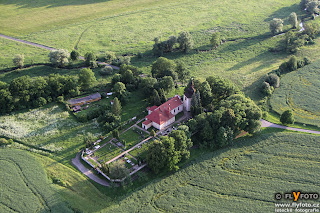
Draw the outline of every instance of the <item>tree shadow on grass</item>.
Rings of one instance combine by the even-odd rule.
[[[69,1],[63,0],[8,0],[4,2],[2,0],[1,4],[6,5],[12,5],[12,4],[16,5],[20,8],[30,8],[45,7],[50,8],[57,7],[75,5],[73,6],[80,5],[93,4],[110,1],[111,0],[67,0]]]
[[[265,22],[269,22],[274,18],[279,18],[284,19],[288,17],[292,12],[300,13],[301,9],[299,5],[300,4],[294,4],[292,5],[287,7],[283,7],[276,11],[272,13],[269,17],[264,20]]]

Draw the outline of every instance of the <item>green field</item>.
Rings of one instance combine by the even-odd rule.
[[[193,75],[202,78],[214,74],[229,78],[246,91],[251,97],[258,98],[250,86],[262,76],[278,66],[288,55],[268,52],[268,47],[273,47],[281,40],[281,36],[273,38],[269,31],[269,22],[273,17],[283,18],[288,25],[287,16],[292,12],[297,12],[299,17],[303,14],[299,9],[298,0],[270,0],[266,2],[254,1],[216,1],[203,0],[197,1],[186,1],[182,0],[166,1],[144,0],[136,1],[115,0],[104,2],[71,1],[55,3],[22,1],[18,3],[10,1],[4,1],[1,5],[0,9],[7,12],[0,15],[2,28],[0,32],[10,35],[15,35],[21,38],[50,46],[72,50],[76,45],[81,54],[89,51],[93,51],[98,54],[102,54],[107,51],[113,51],[119,54],[136,54],[141,51],[146,57],[138,60],[135,56],[132,60],[133,64],[143,68],[145,73],[150,73],[150,64],[157,58],[150,56],[154,37],[160,36],[165,39],[172,35],[176,35],[183,30],[190,31],[195,41],[195,49],[206,50],[211,48],[209,44],[210,35],[215,31],[220,31],[226,39],[245,38],[234,41],[230,41],[213,51],[194,51],[187,55],[180,53],[166,54],[169,58],[186,62]],[[41,19],[45,16],[54,17],[50,22],[46,19]],[[34,19],[22,19],[28,15]],[[33,22],[36,18],[39,22]],[[288,29],[287,25],[283,28]]]
[[[235,147],[214,152],[203,155],[193,162],[188,166],[180,171],[161,180],[156,180],[145,187],[135,192],[111,208],[106,209],[106,212],[179,212],[185,211],[190,212],[274,212],[274,194],[278,192],[282,193],[297,189],[304,191],[320,191],[318,175],[320,171],[319,144],[320,137],[311,135],[287,133],[275,133],[237,140],[237,144]]]
[[[280,114],[284,111],[288,109],[292,109],[294,113],[295,119],[296,121],[301,123],[310,124],[320,127],[320,99],[319,101],[320,93],[320,60],[305,67],[293,72],[289,73],[285,75],[281,78],[281,83],[280,88],[276,89],[273,95],[271,96],[270,103],[273,110]]]
[[[45,63],[49,62],[48,57],[48,55],[49,51],[28,45],[13,41],[2,38],[0,38],[0,69],[1,69],[9,67],[13,67],[14,65],[12,61],[16,54],[24,54],[25,59],[24,62],[25,64],[40,63]]]
[[[68,205],[50,183],[41,164],[32,156],[25,151],[10,149],[8,148],[4,149],[0,148],[0,166],[1,170],[0,177],[0,189],[1,193],[0,212],[73,212],[68,206]]]

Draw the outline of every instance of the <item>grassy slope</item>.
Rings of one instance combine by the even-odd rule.
[[[291,189],[300,189],[304,191],[319,191],[319,181],[317,176],[320,171],[319,162],[319,154],[320,150],[318,144],[319,136],[287,133],[277,133],[275,134],[267,134],[237,141],[238,145],[231,149],[227,149],[207,154],[198,159],[189,166],[170,176],[162,180],[158,180],[135,192],[111,208],[105,209],[106,212],[110,212],[119,211],[124,212],[128,211],[145,212],[158,212],[162,211],[175,212],[187,211],[194,212],[212,212],[212,210],[219,212],[269,212],[274,211],[274,193],[279,192],[283,193]]]
[[[280,88],[276,89],[273,95],[271,96],[270,103],[273,110],[280,114],[285,110],[290,109],[294,110],[295,120],[301,123],[305,123],[320,126],[320,106],[319,95],[320,79],[319,75],[320,61],[317,61],[303,68],[293,72],[287,74],[281,78],[281,84]]]
[[[276,43],[282,38],[270,38],[268,23],[274,17],[286,18],[293,10],[301,14],[296,3],[291,1],[269,0],[262,3],[258,1],[210,1],[206,0],[196,1],[184,1],[180,0],[170,1],[125,1],[126,4],[116,1],[100,2],[95,4],[87,3],[79,5],[73,1],[68,1],[64,6],[62,2],[48,4],[44,3],[33,3],[37,6],[30,7],[31,3],[25,2],[16,5],[7,1],[1,6],[7,10],[7,15],[3,15],[4,20],[13,23],[22,18],[21,14],[35,14],[41,10],[54,17],[53,25],[46,25],[47,19],[42,20],[37,23],[30,23],[29,20],[24,20],[25,26],[30,25],[28,29],[22,29],[19,36],[28,40],[41,43],[59,48],[66,48],[70,50],[75,46],[82,34],[78,47],[81,53],[91,50],[97,53],[111,50],[121,54],[142,52],[146,55],[150,55],[149,51],[152,47],[153,37],[160,36],[164,39],[171,35],[176,35],[183,30],[189,30],[195,38],[195,49],[209,49],[209,39],[212,32],[218,30],[227,38],[251,37],[251,40],[239,40],[235,42],[228,42],[220,47],[215,51],[203,52],[199,54],[192,53],[187,55],[177,53],[165,55],[170,58],[183,60],[188,64],[193,75],[203,78],[209,75],[216,74],[232,80],[247,91],[250,96],[254,98],[255,94],[252,90],[256,86],[250,87],[257,79],[277,66],[286,55],[273,54],[265,51]],[[156,58],[147,56],[141,60],[133,59],[133,64],[142,67],[150,65]],[[87,21],[83,22],[81,10],[87,9]],[[77,17],[77,23],[68,25],[61,22],[62,19],[66,19],[73,23]],[[71,17],[60,16],[67,11],[74,12]],[[149,68],[145,68],[144,72],[150,72]],[[91,12],[92,7],[95,7],[95,13]],[[16,25],[12,24],[12,33]]]
[[[24,54],[25,58],[24,63],[26,64],[37,63],[41,63],[48,62],[48,55],[49,51],[35,47],[17,42],[16,42],[2,38],[0,38],[0,69],[1,69],[14,66],[12,60],[16,54]]]
[[[5,149],[0,149],[0,166],[1,170],[0,177],[0,189],[1,193],[0,212],[72,212],[68,207],[61,197],[48,181],[43,168],[37,160],[25,151],[17,150],[7,148]]]

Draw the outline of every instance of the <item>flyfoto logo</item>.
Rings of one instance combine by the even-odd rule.
[[[282,193],[276,193],[275,195],[275,199],[278,200],[284,199],[285,200],[291,200],[295,201],[302,200],[318,200],[319,198],[319,193],[309,193],[298,191],[296,192],[294,191],[290,193],[286,193],[280,194]]]

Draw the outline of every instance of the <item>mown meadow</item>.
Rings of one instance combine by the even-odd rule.
[[[319,127],[320,123],[320,102],[319,100],[320,94],[319,90],[320,86],[320,80],[319,76],[320,72],[320,60],[305,67],[293,72],[289,73],[285,75],[281,78],[281,86],[275,90],[274,94],[270,97],[270,104],[273,110],[279,114],[283,113],[286,109],[292,109],[297,122],[314,125]]]

